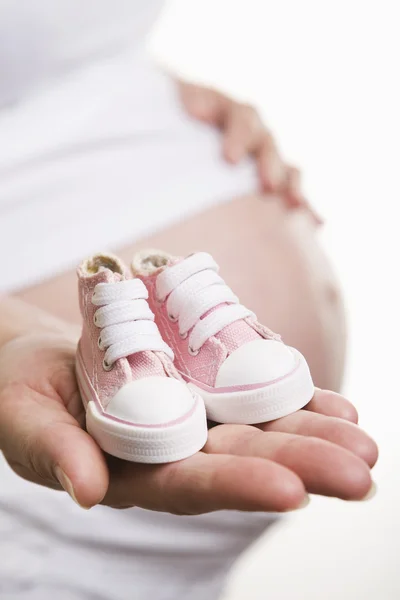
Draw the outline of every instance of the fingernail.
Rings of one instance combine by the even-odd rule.
[[[302,509],[306,507],[310,504],[310,496],[308,495],[306,495],[303,499],[302,501],[297,507],[291,508],[284,512],[291,512]]]
[[[309,495],[306,495],[301,503],[297,508],[297,510],[302,509],[308,506],[309,505],[311,500]]]
[[[55,470],[56,477],[63,488],[77,505],[86,510],[89,510],[90,507],[86,507],[81,505],[78,501],[75,495],[74,489],[71,481],[69,478],[60,467],[56,467]]]
[[[369,491],[368,492],[360,501],[367,501],[371,499],[376,495],[377,491],[377,486],[375,482],[372,482],[372,484]]]

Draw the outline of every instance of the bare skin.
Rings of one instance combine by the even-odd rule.
[[[0,351],[0,447],[16,472],[29,480],[59,489],[61,484],[80,505],[88,507],[100,502],[119,508],[137,506],[183,514],[197,513],[226,508],[246,510],[287,511],[303,505],[308,493],[331,495],[346,499],[360,499],[369,493],[372,483],[370,470],[377,458],[377,446],[357,425],[357,413],[350,403],[337,393],[318,390],[305,410],[259,427],[222,425],[210,430],[208,443],[202,452],[177,464],[161,466],[136,465],[105,457],[83,429],[84,417],[73,370],[77,328],[48,318],[51,313],[75,323],[78,319],[75,273],[68,273],[35,288],[22,292],[19,297],[44,309],[41,321],[36,314],[33,321],[41,324],[33,335],[29,333],[5,344]],[[257,311],[260,319],[284,334],[285,339],[302,350],[310,362],[315,378],[322,387],[339,385],[344,344],[342,309],[333,279],[313,235],[314,225],[306,211],[288,213],[279,200],[252,197],[235,201],[213,209],[121,251],[121,256],[128,261],[134,250],[144,245],[161,247],[175,253],[184,253],[203,247],[203,239],[222,266],[224,275],[245,302]]]
[[[14,472],[28,480],[55,489],[64,488],[79,505],[88,508],[100,502],[113,507],[124,508],[135,506],[178,514],[197,514],[223,509],[254,511],[288,511],[303,506],[309,492],[351,500],[360,500],[370,493],[372,486],[370,470],[377,458],[377,449],[372,439],[355,425],[357,414],[351,404],[335,393],[318,390],[306,409],[273,422],[257,426],[219,425],[210,430],[207,444],[202,451],[187,459],[166,465],[149,465],[130,463],[105,456],[84,429],[84,414],[77,387],[74,368],[76,340],[66,332],[52,333],[48,330],[41,333],[21,335],[0,348],[0,447]]]
[[[370,470],[377,460],[377,447],[373,440],[357,426],[357,411],[347,400],[331,391],[316,389],[314,397],[305,409],[276,421],[255,426],[221,425],[211,428],[205,449],[188,459],[167,465],[140,465],[106,457],[84,429],[84,415],[74,374],[74,356],[79,333],[75,275],[71,272],[2,301],[0,329],[0,448],[16,473],[30,481],[52,488],[66,490],[77,503],[87,508],[99,503],[120,508],[135,506],[181,514],[196,514],[222,509],[281,511],[293,510],[307,502],[309,492],[351,500],[361,500],[373,490]],[[245,303],[257,312],[260,320],[283,334],[285,341],[298,347],[306,355],[318,386],[336,389],[340,386],[344,351],[344,326],[340,296],[327,264],[314,238],[314,229],[319,220],[301,194],[298,171],[283,162],[270,135],[253,109],[236,103],[213,91],[190,86],[182,86],[183,103],[190,113],[221,128],[224,155],[234,163],[247,152],[254,154],[265,196],[241,198],[207,211],[120,251],[122,258],[129,262],[134,251],[145,246],[159,247],[177,254],[185,254],[197,249],[208,249],[220,263],[224,277]]]
[[[307,358],[317,386],[339,391],[343,369],[346,339],[343,309],[340,294],[329,265],[315,239],[315,225],[308,212],[301,209],[289,212],[278,198],[261,196],[244,198],[213,208],[117,252],[129,264],[135,251],[146,247],[163,249],[177,255],[183,255],[206,248],[217,259],[224,277],[243,302],[254,310],[261,321],[282,334],[285,341],[301,350]],[[73,271],[34,288],[20,292],[19,297],[75,324],[80,320],[76,289],[76,277]]]
[[[296,167],[286,164],[273,137],[254,108],[236,101],[213,89],[177,81],[183,107],[192,117],[215,126],[221,130],[221,151],[227,162],[238,163],[247,153],[253,156],[258,169],[261,192],[259,196],[238,199],[200,214],[119,251],[122,257],[129,263],[135,250],[146,247],[160,248],[179,255],[206,248],[219,262],[224,276],[242,300],[256,311],[260,319],[281,333],[287,342],[299,348],[306,356],[312,369],[316,383],[322,387],[338,390],[341,382],[345,352],[345,333],[343,313],[340,296],[328,263],[315,241],[314,230],[323,222],[302,194],[300,172]],[[19,294],[22,298],[70,322],[78,322],[79,314],[75,290],[75,274],[69,273]]]

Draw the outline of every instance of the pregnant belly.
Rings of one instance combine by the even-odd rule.
[[[246,196],[207,209],[192,217],[119,249],[118,253],[128,265],[135,251],[141,248],[160,248],[177,255],[185,255],[198,250],[208,250],[219,263],[224,278],[239,297],[242,303],[252,309],[263,323],[281,334],[286,342],[302,351],[321,386],[329,389],[338,387],[342,372],[345,338],[342,306],[332,270],[314,235],[314,224],[306,212],[294,211],[290,215],[278,199]],[[76,274],[72,271],[20,293],[22,298],[72,322],[79,322]]]
[[[254,195],[240,197],[198,212],[194,215],[133,242],[113,249],[129,265],[134,253],[142,248],[159,248],[176,255],[186,255],[194,251],[203,250],[210,252],[220,265],[224,277],[243,302],[257,312],[261,320],[280,331],[292,329],[293,319],[297,319],[298,312],[287,314],[288,298],[296,297],[299,311],[301,304],[305,308],[312,305],[315,273],[321,281],[321,285],[328,285],[332,279],[331,271],[315,239],[313,225],[307,214],[295,212],[289,217],[281,202],[277,199]],[[23,299],[72,322],[79,322],[79,314],[76,277],[74,269],[37,285],[20,291],[18,295]],[[310,272],[313,276],[310,282]]]
[[[265,203],[255,196],[248,196],[225,202],[216,206],[197,212],[193,216],[161,229],[153,235],[146,236],[132,243],[113,249],[128,265],[135,252],[146,247],[159,248],[177,255],[186,255],[197,250],[205,250],[213,254],[220,263],[225,275],[245,293],[246,285],[237,271],[238,264],[236,255],[239,251],[248,263],[242,271],[248,273],[252,261],[248,254],[263,251],[262,239],[265,235],[265,227],[268,222],[272,226],[280,209],[275,202]],[[80,321],[77,291],[76,275],[74,270],[69,270],[61,274],[36,285],[20,290],[16,295],[24,300],[71,322],[76,323]],[[257,265],[253,262],[253,270],[257,270]]]

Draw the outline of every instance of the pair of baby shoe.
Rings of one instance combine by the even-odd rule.
[[[98,254],[84,261],[78,269],[80,306],[83,319],[83,329],[77,352],[76,372],[83,403],[86,409],[87,430],[105,452],[126,460],[145,463],[165,463],[182,459],[199,451],[207,441],[207,417],[215,422],[251,424],[273,420],[300,409],[313,397],[314,389],[308,366],[303,356],[296,350],[285,345],[276,334],[257,322],[255,315],[239,303],[238,299],[218,274],[218,267],[209,254],[200,252],[183,259],[156,251],[143,251],[134,256],[130,272],[115,255]]]

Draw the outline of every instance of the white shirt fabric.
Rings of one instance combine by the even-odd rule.
[[[0,600],[218,600],[227,574],[234,561],[265,529],[273,520],[273,516],[263,513],[244,513],[223,511],[201,516],[183,517],[137,509],[117,510],[98,506],[86,512],[77,506],[64,494],[36,486],[16,477],[0,458]]]
[[[0,0],[0,26],[11,36],[7,19],[13,23],[26,50],[7,54],[0,44],[0,64],[11,63],[4,71],[19,74],[6,77],[11,89],[0,79],[0,104],[3,98],[3,108],[0,112],[0,217],[2,225],[1,245],[13,259],[3,266],[0,291],[11,290],[36,283],[61,271],[75,266],[85,256],[97,250],[121,246],[207,207],[255,190],[257,182],[254,166],[249,160],[233,168],[222,157],[218,130],[191,119],[182,109],[173,80],[155,67],[146,56],[143,47],[143,32],[157,13],[160,1],[103,0],[94,2],[37,0],[31,2],[29,28],[25,22],[22,33],[15,23],[20,3],[13,0]],[[29,71],[29,85],[24,86],[24,71]],[[22,66],[31,55],[29,69]],[[89,19],[94,13],[97,17],[93,24]],[[40,59],[43,53],[53,59]],[[39,50],[34,42],[40,38]],[[77,27],[73,19],[79,15]]]
[[[248,161],[233,169],[222,160],[219,132],[191,119],[181,110],[173,81],[150,64],[143,50],[143,36],[160,8],[159,0],[30,0],[0,0],[0,246],[3,256],[13,257],[2,262],[1,291],[9,291],[38,282],[78,263],[86,255],[105,247],[119,246],[213,204],[253,191],[258,186],[254,166]],[[85,513],[65,495],[20,480],[0,457],[0,600],[181,600],[216,600],[232,561],[273,521],[272,515],[223,512],[195,517],[179,517],[136,509],[121,511],[97,507]]]

